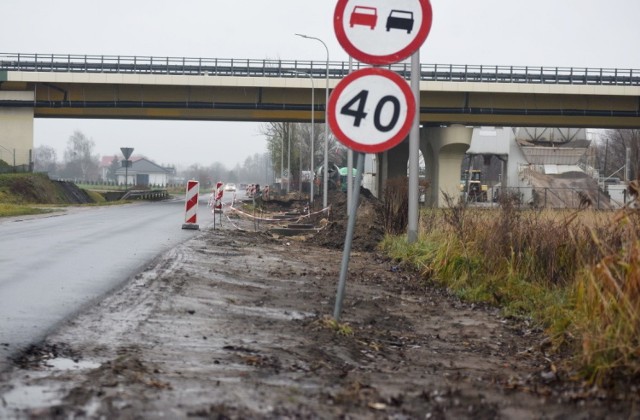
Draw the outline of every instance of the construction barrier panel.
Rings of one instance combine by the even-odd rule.
[[[186,195],[185,214],[185,222],[182,226],[182,229],[193,229],[198,230],[199,226],[197,223],[197,213],[198,203],[199,185],[198,181],[193,180],[189,180],[187,183]]]

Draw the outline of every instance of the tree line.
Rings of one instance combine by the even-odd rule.
[[[117,184],[116,171],[122,167],[121,161],[123,157],[116,153],[111,160],[109,166],[105,168],[100,168],[100,156],[94,152],[95,142],[80,131],[75,131],[69,138],[61,160],[52,146],[44,145],[34,148],[34,171],[47,173],[51,178],[66,179],[72,179],[89,183],[103,182]],[[271,158],[267,152],[255,154],[246,158],[242,165],[238,164],[232,168],[226,167],[223,163],[215,162],[209,165],[193,164],[186,168],[176,170],[172,167],[170,183],[178,183],[190,179],[197,179],[205,188],[214,185],[217,181],[232,182],[270,183],[273,179],[273,169],[271,165]]]
[[[324,162],[325,134],[324,124],[318,124],[283,122],[271,122],[264,124],[261,128],[261,133],[267,138],[267,151],[271,158],[275,179],[288,178],[289,172],[293,183],[297,184],[301,177],[303,172],[311,172],[318,174]],[[347,165],[347,149],[329,132],[327,146],[327,150],[329,166],[334,165],[342,167]]]
[[[618,129],[616,130],[606,130],[597,144],[596,151],[597,162],[601,177],[607,178],[612,177],[618,178],[624,180],[626,172],[629,176],[628,181],[640,178],[640,129]]]
[[[260,133],[266,137],[267,148],[266,152],[247,157],[243,163],[228,169],[223,163],[215,162],[207,166],[198,164],[194,164],[175,173],[176,179],[195,179],[200,181],[203,186],[213,186],[217,181],[240,183],[244,182],[264,185],[279,182],[290,174],[292,182],[297,183],[302,177],[303,172],[312,171],[317,174],[324,161],[324,142],[325,132],[323,124],[294,123],[288,122],[269,122],[260,127]],[[100,167],[100,157],[94,153],[95,143],[82,132],[76,130],[68,139],[67,146],[60,162],[54,148],[45,145],[34,148],[34,171],[45,172],[53,177],[94,182],[101,181],[116,182],[116,172],[121,166],[119,155],[114,155],[111,163],[104,174]],[[623,179],[627,173],[630,180],[638,179],[640,174],[640,129],[603,130],[602,136],[590,146],[596,155],[596,166],[603,178],[612,177]],[[330,134],[327,148],[329,162],[340,167],[347,165],[347,152],[345,147]]]

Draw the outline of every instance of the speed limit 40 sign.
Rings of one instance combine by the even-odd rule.
[[[393,147],[402,141],[409,133],[415,114],[415,100],[409,84],[397,74],[388,70],[377,68],[365,68],[351,73],[341,80],[332,93],[328,105],[328,121],[335,137],[348,147],[356,151],[366,153],[378,153]]]

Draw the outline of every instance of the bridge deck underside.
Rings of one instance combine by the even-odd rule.
[[[179,120],[275,121],[310,122],[312,89],[303,87],[272,86],[269,82],[262,86],[211,86],[158,84],[104,83],[65,83],[45,81],[7,81],[0,82],[0,90],[17,91],[31,91],[35,93],[35,102],[2,104],[0,106],[18,106],[33,107],[35,117],[48,118],[174,119]],[[640,97],[629,95],[610,95],[582,93],[560,94],[516,92],[465,91],[457,82],[450,91],[446,85],[439,84],[440,90],[423,89],[420,98],[420,122],[427,125],[451,124],[506,126],[527,126],[601,128],[640,128]],[[324,88],[315,87],[315,122],[324,122]]]

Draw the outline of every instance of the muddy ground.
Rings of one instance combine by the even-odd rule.
[[[117,291],[17,358],[13,369],[0,375],[0,418],[120,418],[125,419],[152,418],[285,419],[289,418],[412,419],[563,419],[638,418],[639,412],[634,401],[605,397],[598,389],[586,389],[558,374],[544,334],[526,322],[502,318],[497,309],[464,304],[375,251],[367,250],[366,240],[352,253],[342,319],[338,326],[331,322],[342,253],[328,240],[278,237],[249,228],[254,224],[233,217],[244,232],[225,222],[219,229],[205,228],[188,242],[171,250]]]

